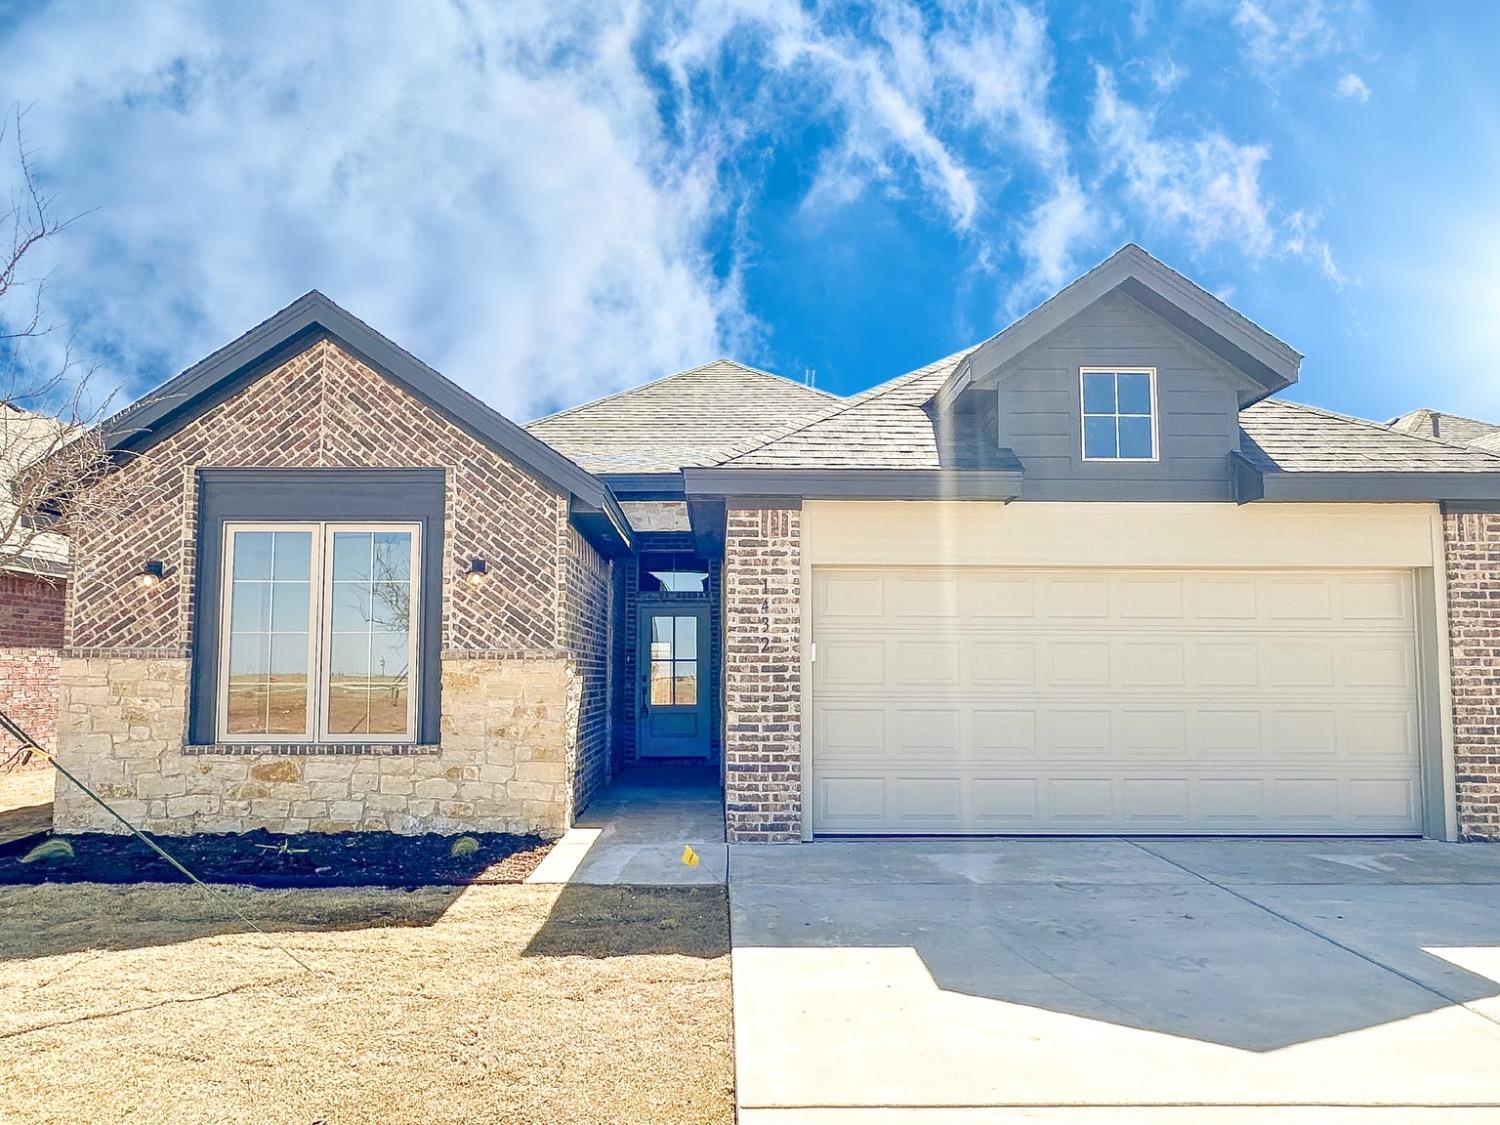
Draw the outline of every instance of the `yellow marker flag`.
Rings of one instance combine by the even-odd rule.
[[[685,845],[681,857],[681,862],[690,867],[696,867],[700,864],[700,859],[698,855],[691,847]]]

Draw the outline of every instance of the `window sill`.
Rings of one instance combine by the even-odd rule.
[[[394,743],[237,743],[189,744],[183,747],[184,755],[195,756],[217,755],[240,756],[413,756],[437,754],[442,747],[434,744]]]

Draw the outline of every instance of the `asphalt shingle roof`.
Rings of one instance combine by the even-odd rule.
[[[806,385],[728,360],[722,359],[533,421],[525,429],[594,473],[667,472],[686,467],[712,467],[764,442],[771,435],[834,410],[845,400]]]
[[[1298,472],[1500,472],[1500,455],[1416,434],[1393,430],[1382,424],[1302,404],[1268,399],[1241,411],[1241,452],[1262,471]]]
[[[855,468],[938,469],[939,453],[930,418],[922,407],[941,387],[970,349],[966,349],[853,396],[831,411],[799,425],[788,427],[764,444],[723,462],[726,468]]]
[[[1467,445],[1474,444],[1500,433],[1500,424],[1493,423],[1421,407],[1391,421],[1388,425],[1393,430],[1437,438],[1451,443]]]

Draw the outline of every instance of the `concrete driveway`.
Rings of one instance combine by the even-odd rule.
[[[1500,847],[1409,840],[1037,840],[822,842],[798,848],[729,848],[738,1094],[743,1125],[915,1122],[922,1125],[1008,1121],[1147,1123],[1500,1121]]]

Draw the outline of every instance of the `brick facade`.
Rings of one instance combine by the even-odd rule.
[[[59,657],[63,639],[66,584],[60,579],[46,579],[26,574],[0,574],[0,707],[45,749],[55,747],[58,704]],[[11,748],[0,743],[0,755]]]
[[[802,828],[801,723],[801,511],[794,509],[730,508],[727,513],[723,589],[725,754],[726,770],[726,828],[730,842],[799,842]]]
[[[109,526],[84,528],[75,538],[65,631],[61,754],[88,781],[107,785],[147,827],[166,832],[365,827],[407,832],[481,830],[561,832],[607,770],[608,709],[605,661],[611,567],[570,526],[566,499],[329,341],[319,341],[125,465],[116,478],[128,507]],[[184,752],[196,545],[196,470],[224,468],[444,468],[446,475],[442,632],[442,744],[405,753],[320,753],[315,747],[261,754]],[[58,789],[58,825],[70,828],[104,827],[81,794]],[[168,581],[143,591],[131,579],[147,558],[164,561]],[[460,580],[469,557],[487,558],[491,579],[477,587]]]
[[[1449,513],[1443,516],[1445,542],[1458,832],[1463,839],[1500,840],[1500,513]]]

